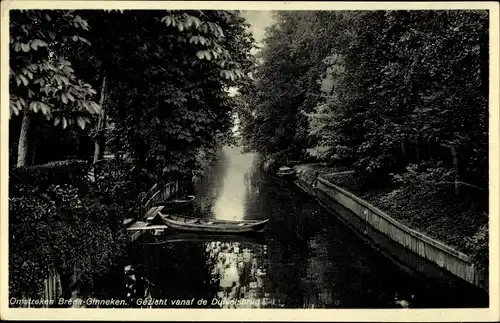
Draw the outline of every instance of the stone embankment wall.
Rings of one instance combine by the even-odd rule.
[[[296,184],[309,194],[316,195],[321,204],[363,237],[367,239],[379,249],[412,270],[442,281],[447,281],[458,278],[458,280],[479,287],[484,290],[488,290],[487,279],[478,273],[468,256],[442,243],[404,225],[379,209],[340,187],[326,180],[314,170],[304,165],[296,166],[297,174]]]

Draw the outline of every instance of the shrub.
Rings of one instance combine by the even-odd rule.
[[[466,238],[466,244],[469,249],[470,247],[472,261],[477,265],[479,270],[487,274],[488,270],[489,262],[489,253],[488,224],[483,224],[477,231],[472,238]]]
[[[10,172],[9,181],[11,196],[14,196],[18,193],[15,186],[28,183],[33,187],[38,187],[42,189],[46,188],[50,185],[54,185],[71,184],[77,187],[85,187],[86,175],[89,169],[89,165],[87,162],[79,160],[67,160],[65,161],[56,161],[44,164],[31,166],[15,167]]]
[[[102,198],[103,203],[109,207],[112,214],[118,216],[118,214],[122,216],[131,208],[140,204],[142,196],[153,186],[153,182],[145,172],[126,161],[118,160],[104,160],[93,166],[97,179],[90,187],[90,195],[96,197]]]
[[[37,285],[45,276],[48,273],[50,260],[53,258],[48,249],[42,247],[47,238],[47,233],[48,221],[56,211],[54,200],[53,201],[35,191],[31,195],[9,199],[9,289],[12,296],[19,296],[23,294],[34,297],[36,292],[32,287]]]
[[[9,202],[9,212],[10,248],[9,252],[10,270],[9,290],[11,296],[22,296],[39,297],[37,289],[33,286],[39,286],[51,269],[56,269],[62,272],[69,272],[77,266],[82,272],[84,278],[88,278],[96,273],[105,272],[125,242],[125,238],[116,217],[110,216],[114,209],[107,206],[98,198],[87,195],[82,195],[80,190],[70,185],[50,185],[44,192],[39,189],[32,190],[29,195],[11,198]]]
[[[12,170],[10,184],[9,217],[10,244],[9,257],[10,270],[9,285],[10,296],[23,297],[40,297],[44,280],[51,270],[55,269],[62,274],[71,274],[75,266],[82,274],[81,279],[87,280],[96,275],[106,272],[127,241],[122,226],[123,217],[131,207],[138,205],[140,193],[146,191],[151,184],[146,173],[126,161],[116,160],[107,160],[93,166],[97,181],[92,181],[86,178],[90,165],[81,161],[73,160],[69,161],[53,162],[42,165],[16,168]]]
[[[442,182],[452,181],[454,177],[454,170],[443,167],[442,163],[438,163],[437,165],[428,164],[422,163],[424,164],[411,164],[406,167],[406,171],[399,174],[391,174],[393,183],[404,186],[411,185],[419,183],[436,184]]]

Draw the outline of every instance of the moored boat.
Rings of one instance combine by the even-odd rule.
[[[290,178],[294,177],[296,173],[295,169],[290,167],[285,166],[281,166],[283,167],[280,167],[276,175],[283,178]]]
[[[230,220],[208,219],[203,219],[167,214],[163,214],[159,211],[158,215],[166,225],[176,230],[187,232],[220,233],[218,234],[241,234],[262,231],[269,220]]]
[[[184,198],[176,199],[165,201],[159,204],[165,205],[164,206],[163,210],[166,211],[170,211],[179,209],[193,204],[195,197],[194,195],[188,195],[188,196]]]

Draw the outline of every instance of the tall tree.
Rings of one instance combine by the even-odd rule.
[[[48,120],[53,118],[56,125],[61,123],[63,127],[76,123],[83,128],[90,121],[89,114],[100,112],[100,106],[89,99],[95,92],[89,84],[84,82],[75,75],[71,62],[67,59],[67,55],[74,47],[87,42],[84,38],[80,37],[78,33],[88,28],[87,22],[77,15],[70,11],[34,10],[21,11],[11,11],[10,28],[11,35],[10,42],[10,108],[11,114],[22,115],[22,123],[19,137],[17,166],[27,165],[28,140],[28,133],[33,113],[42,113]]]
[[[331,39],[341,30],[338,25],[339,18],[342,14],[337,12],[301,11],[297,12],[278,12],[275,18],[276,24],[269,29],[264,40],[265,45],[260,54],[261,63],[257,68],[255,73],[255,91],[245,95],[245,101],[252,102],[248,116],[252,116],[247,123],[243,125],[243,132],[247,142],[252,143],[253,148],[272,158],[299,158],[304,156],[305,151],[309,144],[309,139],[307,135],[308,123],[307,113],[311,112],[320,99],[320,88],[317,81],[324,69],[324,60],[329,54],[335,44]]]
[[[232,125],[232,102],[227,93],[229,87],[236,86],[245,78],[246,71],[251,64],[250,50],[253,42],[245,27],[245,22],[238,12],[212,11],[150,11],[146,12],[127,11],[107,13],[102,19],[91,12],[81,14],[87,16],[94,32],[89,38],[96,47],[95,52],[90,55],[100,60],[106,66],[107,88],[106,110],[109,114],[108,119],[114,128],[108,135],[108,142],[118,149],[129,151],[140,166],[156,174],[158,178],[188,174],[197,167],[198,150],[216,147]]]

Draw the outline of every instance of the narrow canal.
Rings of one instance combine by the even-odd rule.
[[[413,275],[408,274],[367,245],[333,216],[322,210],[314,199],[289,183],[278,181],[275,177],[260,171],[256,155],[239,153],[241,149],[225,147],[219,160],[197,188],[196,212],[201,216],[225,219],[270,219],[267,229],[258,237],[234,238],[180,234],[163,236],[154,244],[145,236],[130,246],[127,255],[110,275],[95,283],[91,293],[98,299],[127,299],[127,307],[149,307],[266,308],[409,308],[478,306],[477,300],[471,299],[462,291],[431,286]],[[144,297],[151,297],[152,302],[144,301]]]

